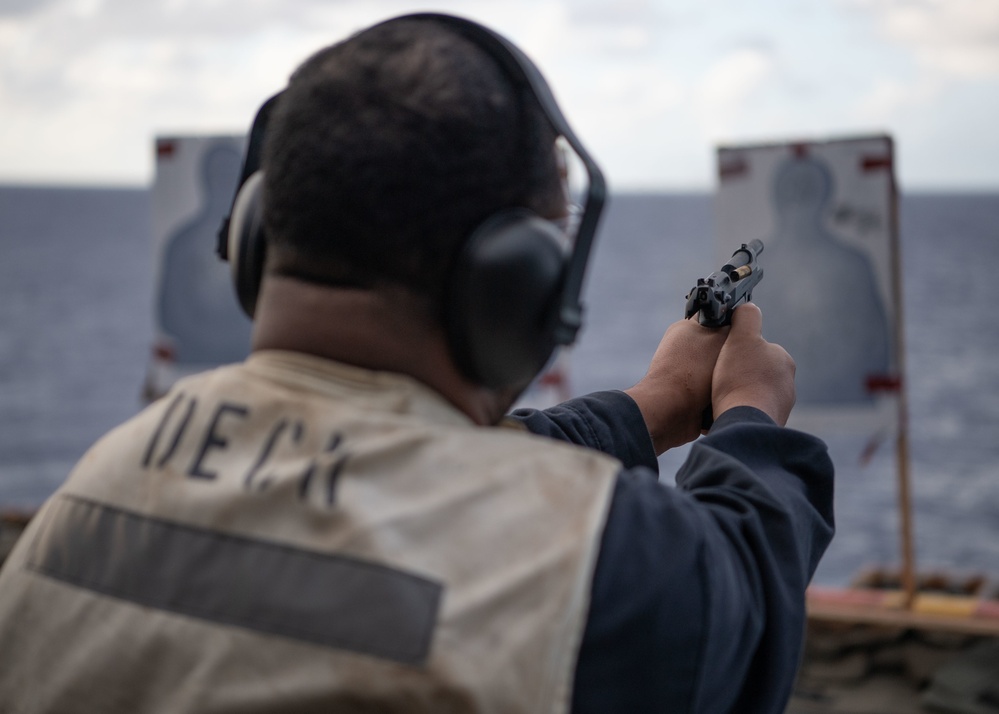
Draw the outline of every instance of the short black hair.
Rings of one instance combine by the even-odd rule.
[[[441,23],[427,20],[401,19],[378,25],[313,55],[294,73],[271,118],[264,150],[264,198],[271,271],[355,288],[404,287],[439,304],[447,276],[461,243],[490,215],[506,208],[525,207],[539,213],[561,210],[563,197],[555,150],[555,133],[530,90],[518,86],[486,51]]]

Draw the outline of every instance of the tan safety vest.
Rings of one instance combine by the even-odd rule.
[[[61,714],[379,712],[567,712],[574,667],[585,621],[594,564],[618,463],[604,455],[510,429],[477,427],[434,392],[406,377],[362,370],[291,352],[260,352],[244,363],[183,380],[171,393],[97,443],[37,515],[0,574],[0,710],[6,714]]]

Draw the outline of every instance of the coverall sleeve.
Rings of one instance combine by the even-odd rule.
[[[573,700],[573,713],[630,712],[782,712],[787,703],[800,656],[805,622],[804,590],[833,534],[833,468],[824,444],[812,436],[777,426],[765,413],[746,407],[729,410],[717,419],[709,434],[696,442],[677,475],[675,488],[658,482],[656,455],[637,406],[624,392],[598,392],[543,411],[521,409],[512,416],[532,432],[605,451],[625,464],[616,483],[595,572],[589,613],[577,664]]]
[[[516,410],[508,417],[534,433],[598,450],[617,458],[627,468],[643,467],[658,474],[658,463],[652,441],[641,413],[633,399],[622,391],[602,391],[572,399],[545,410],[527,409]]]
[[[619,475],[602,539],[593,583],[591,605],[577,664],[572,712],[782,712],[786,706],[800,657],[805,621],[804,590],[833,534],[832,493],[833,469],[824,444],[812,436],[777,426],[759,410],[743,407],[722,414],[707,435],[694,444],[678,474],[676,489],[659,483],[645,468],[626,469]]]

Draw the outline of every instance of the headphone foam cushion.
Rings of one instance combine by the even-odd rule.
[[[546,364],[555,347],[554,330],[557,304],[566,264],[562,233],[554,224],[525,210],[514,210],[495,215],[473,233],[460,252],[451,275],[444,305],[445,323],[451,348],[459,368],[472,380],[489,387],[526,386]]]
[[[228,258],[235,290],[241,307],[249,317],[253,317],[262,277],[266,251],[266,242],[263,227],[262,190],[264,173],[258,170],[248,178],[240,188],[233,206],[228,235]]]

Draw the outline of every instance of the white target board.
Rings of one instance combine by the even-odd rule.
[[[796,362],[797,405],[790,424],[819,431],[840,426],[882,432],[898,427],[897,399],[901,385],[901,340],[899,296],[897,208],[892,140],[887,135],[846,139],[718,147],[717,156],[719,179],[716,200],[718,259],[724,261],[742,244],[759,237],[765,245],[760,261],[765,273],[752,298],[764,312],[764,337],[786,348]]]
[[[156,139],[156,170],[152,194],[152,226],[156,279],[154,302],[155,343],[145,390],[147,397],[153,398],[164,392],[179,376],[223,364],[242,360],[249,353],[251,322],[241,310],[235,295],[228,264],[220,260],[216,253],[217,236],[222,219],[228,214],[239,179],[245,140],[241,135],[160,137]]]

